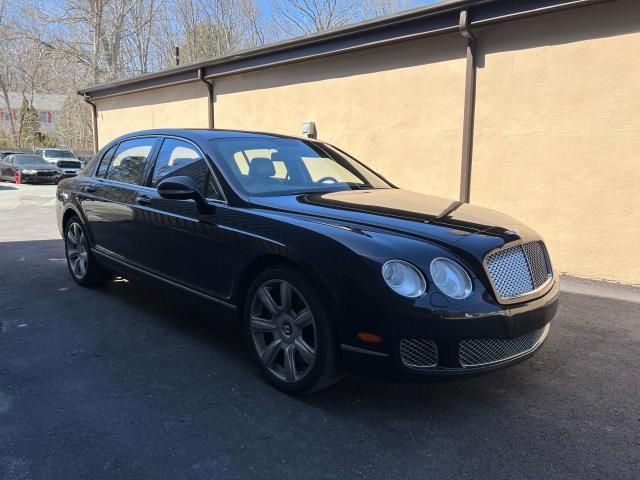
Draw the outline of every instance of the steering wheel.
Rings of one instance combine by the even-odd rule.
[[[335,184],[339,183],[337,179],[333,177],[329,176],[325,176],[315,182],[315,183],[319,184],[328,183],[335,183]]]

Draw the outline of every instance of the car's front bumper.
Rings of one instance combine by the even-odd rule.
[[[553,285],[543,296],[522,304],[499,307],[479,312],[459,312],[433,309],[413,308],[399,308],[387,313],[387,330],[378,329],[374,332],[382,338],[379,343],[366,343],[358,339],[352,340],[341,335],[341,359],[344,369],[351,373],[391,380],[415,381],[477,374],[511,365],[530,357],[542,346],[548,335],[550,323],[557,311],[558,303],[559,282],[556,278]]]
[[[61,175],[44,176],[35,174],[26,174],[22,173],[19,180],[23,183],[56,183],[65,177]]]

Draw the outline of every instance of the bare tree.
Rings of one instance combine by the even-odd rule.
[[[274,0],[273,4],[274,20],[279,28],[287,35],[291,36],[318,32],[327,30],[350,23],[364,16],[363,6],[366,2],[355,0]]]
[[[56,122],[59,141],[72,145],[90,145],[90,110],[75,93],[82,86],[154,71],[174,65],[173,46],[181,46],[181,62],[186,63],[229,54],[241,49],[259,46],[294,35],[318,32],[375,16],[387,14],[413,6],[413,0],[271,0],[272,8],[263,10],[265,0],[59,0],[54,6],[50,1],[34,0],[0,0],[0,97],[8,112],[23,111],[24,120],[34,124],[34,95],[41,93],[67,94],[68,99]],[[20,142],[21,120],[10,115],[4,125],[15,143]]]
[[[162,8],[163,0],[138,0],[133,5],[126,22],[125,31],[123,39],[123,56],[124,54],[123,65],[133,74],[140,74],[159,69],[163,65],[158,63],[153,50],[155,46],[153,41],[154,37],[160,29],[160,17],[163,12]]]
[[[243,0],[242,5],[243,15],[246,21],[246,35],[245,46],[251,48],[261,46],[273,41],[277,38],[274,26],[272,22],[264,16],[262,9],[253,1],[249,0]]]
[[[190,62],[223,55],[250,46],[262,45],[272,37],[271,30],[264,27],[263,23],[267,23],[265,19],[261,16],[261,12],[255,0],[218,0],[214,2],[207,0],[177,0],[174,11],[177,27],[165,29],[172,31],[175,44],[181,46],[181,57],[183,61]]]
[[[11,70],[11,63],[9,59],[11,54],[9,45],[13,36],[9,30],[9,28],[6,24],[7,16],[7,2],[4,0],[0,0],[0,91],[3,101],[8,113],[9,121],[11,130],[12,142],[17,145],[18,141],[18,133],[13,115],[13,108],[9,94]],[[0,122],[4,119],[0,117]]]
[[[400,11],[407,10],[415,6],[414,2],[410,0],[370,0],[364,4],[368,16],[371,17],[389,15]]]

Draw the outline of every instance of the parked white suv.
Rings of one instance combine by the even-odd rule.
[[[81,171],[82,163],[71,150],[54,148],[40,148],[34,149],[34,153],[43,157],[48,162],[54,164],[63,170],[64,177],[72,177],[77,175]]]

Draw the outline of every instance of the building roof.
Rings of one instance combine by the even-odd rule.
[[[54,112],[62,110],[64,103],[68,97],[67,95],[47,94],[34,94],[33,101],[33,106],[36,110]],[[22,93],[14,92],[9,92],[9,101],[12,110],[18,110],[21,108],[23,101],[23,97]],[[0,94],[0,110],[8,110],[4,97]]]
[[[612,0],[444,0],[426,6],[314,34],[299,37],[210,59],[205,61],[187,64],[127,79],[100,84],[81,89],[78,93],[92,99],[96,99],[220,77],[333,55],[441,34],[459,32],[460,12],[467,10],[469,29],[476,27],[523,17]]]

